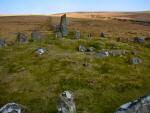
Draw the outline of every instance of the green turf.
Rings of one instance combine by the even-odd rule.
[[[28,113],[56,113],[56,105],[59,93],[65,90],[69,90],[73,92],[75,97],[75,101],[78,113],[113,113],[117,107],[125,103],[145,94],[149,93],[150,89],[150,75],[149,71],[150,67],[150,49],[144,47],[143,45],[131,43],[123,43],[105,39],[106,40],[101,40],[95,39],[91,40],[83,39],[78,40],[70,39],[72,37],[68,37],[65,39],[55,39],[51,36],[39,42],[30,42],[26,44],[9,46],[4,48],[0,48],[0,107],[9,102],[15,102],[24,105],[27,109]],[[78,47],[81,43],[87,47],[92,46],[96,48],[96,51],[107,48],[108,49],[125,49],[127,50],[136,49],[141,52],[137,56],[142,59],[142,64],[136,66],[129,64],[128,59],[134,55],[130,55],[121,57],[116,57],[98,58],[93,55],[87,55],[83,53],[78,52]],[[42,47],[46,49],[46,54],[39,56],[35,54],[35,48]],[[84,64],[88,64],[85,66]]]

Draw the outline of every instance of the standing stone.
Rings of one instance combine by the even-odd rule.
[[[59,95],[59,99],[57,107],[58,113],[76,113],[76,109],[75,104],[73,100],[73,94],[72,93],[68,91],[65,91]]]
[[[27,42],[27,36],[26,35],[22,33],[18,33],[17,37],[16,42],[20,43],[24,43]]]
[[[33,41],[37,41],[41,39],[42,37],[41,33],[37,31],[33,31],[31,34],[31,37]]]
[[[0,47],[5,47],[6,43],[4,39],[0,39]]]
[[[141,63],[142,62],[140,58],[134,57],[135,58],[131,58],[130,61],[131,64],[135,64],[136,65]]]
[[[5,105],[0,109],[0,113],[22,113],[21,108],[22,110],[21,106],[15,103],[9,103]]]
[[[76,39],[80,39],[80,34],[81,36],[80,31],[77,30],[75,36]]]
[[[61,15],[60,28],[60,32],[61,32],[63,37],[67,36],[68,35],[67,22],[67,18],[65,13],[62,17]]]

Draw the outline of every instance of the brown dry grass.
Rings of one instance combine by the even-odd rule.
[[[143,24],[142,22],[138,23],[133,21],[129,21],[128,19],[138,20],[142,21],[145,20],[149,20],[150,14],[150,13],[67,13],[69,23],[68,23],[70,31],[73,31],[77,29],[81,30],[82,32],[86,32],[86,33],[84,33],[85,36],[88,31],[89,32],[93,33],[95,37],[98,37],[100,32],[106,32],[110,38],[119,38],[117,37],[126,38],[130,38],[136,36],[141,36],[150,37],[150,23]],[[1,16],[0,19],[0,37],[4,38],[8,40],[14,40],[17,32],[23,32],[29,35],[31,35],[30,34],[32,30],[38,30],[44,32],[49,33],[49,24],[53,25],[59,23],[61,14],[55,14],[57,15],[45,16]]]

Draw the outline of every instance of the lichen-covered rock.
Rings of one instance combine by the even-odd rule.
[[[57,107],[58,113],[76,113],[76,109],[75,104],[73,100],[73,94],[72,93],[68,91],[65,91],[59,95],[59,99]]]
[[[88,49],[87,47],[87,52],[94,52],[95,48],[93,47],[89,47]]]
[[[9,103],[5,105],[0,109],[0,113],[23,113],[21,111],[22,107],[19,105],[15,103]]]
[[[142,97],[141,97],[136,100],[132,102],[127,103],[121,106],[120,105],[120,109],[119,107],[115,112],[116,113],[150,113],[150,95],[146,95]]]
[[[61,15],[60,28],[60,32],[61,32],[63,37],[67,36],[68,35],[67,22],[67,18],[65,13],[62,17]]]

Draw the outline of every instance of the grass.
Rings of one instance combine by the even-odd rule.
[[[123,43],[105,39],[106,40],[101,40],[95,39],[91,40],[83,39],[78,40],[70,39],[71,35],[65,39],[54,39],[53,36],[50,36],[40,42],[30,42],[26,44],[9,46],[4,48],[0,48],[0,106],[13,101],[21,104],[27,107],[28,113],[56,113],[56,106],[59,93],[65,90],[70,90],[74,93],[77,110],[78,113],[110,113],[114,112],[116,108],[125,103],[145,94],[149,93],[150,85],[150,76],[149,72],[150,64],[150,50],[142,45],[131,43]],[[131,55],[120,57],[116,57],[98,58],[93,55],[87,55],[83,53],[78,52],[77,48],[81,43],[87,47],[94,46],[97,51],[101,49],[113,49],[111,48],[120,49],[124,49],[128,50],[137,49],[141,52],[137,56],[143,60],[142,64],[136,66],[128,64],[128,59],[133,56]],[[45,54],[40,56],[35,54],[35,49],[39,47],[43,47],[47,50]],[[84,65],[86,62],[88,65]]]

